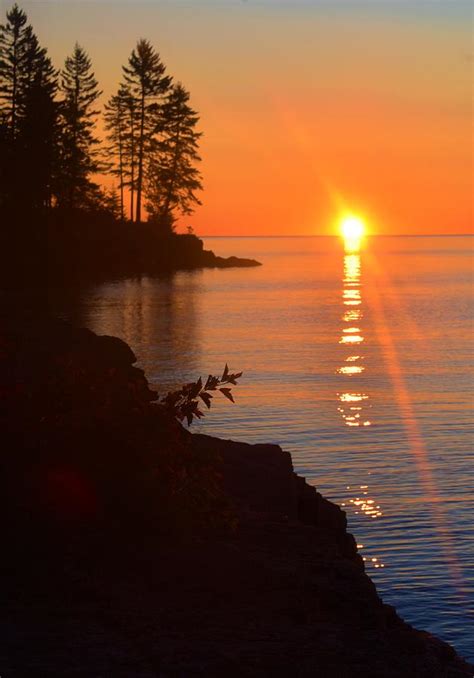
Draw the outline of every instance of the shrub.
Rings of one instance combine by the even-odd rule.
[[[193,422],[194,418],[202,418],[205,414],[199,409],[202,401],[209,410],[214,396],[213,392],[221,392],[230,402],[235,402],[230,388],[227,384],[237,385],[237,379],[241,377],[243,373],[230,374],[227,363],[221,378],[211,375],[209,375],[204,385],[201,377],[195,382],[188,383],[178,390],[170,393],[159,401],[161,405],[181,422],[186,419],[189,426]]]

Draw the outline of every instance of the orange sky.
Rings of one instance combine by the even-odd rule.
[[[177,0],[85,2],[32,0],[20,3],[58,68],[77,40],[90,54],[105,97],[116,89],[122,66],[139,36],[148,38],[159,51],[170,73],[191,91],[193,104],[201,114],[204,189],[202,207],[183,221],[202,235],[319,234],[334,232],[334,221],[342,205],[367,216],[372,233],[472,233],[473,192],[472,95],[473,60],[471,34],[472,4],[464,1],[381,2],[294,0]]]

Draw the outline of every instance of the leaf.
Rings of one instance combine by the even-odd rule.
[[[235,402],[233,397],[231,393],[231,389],[229,388],[222,388],[218,389],[223,393],[224,396],[232,402],[234,403]]]
[[[210,409],[213,396],[207,391],[214,391],[219,389],[224,396],[233,403],[235,402],[231,392],[231,388],[222,387],[225,384],[237,384],[236,380],[242,376],[242,372],[234,374],[230,374],[227,362],[221,380],[220,378],[209,374],[204,387],[201,376],[196,382],[190,382],[182,386],[180,390],[169,392],[165,397],[161,398],[158,402],[168,409],[180,422],[185,419],[190,426],[195,417],[199,419],[205,415],[199,408],[199,400],[205,403],[207,409]]]
[[[195,384],[192,384],[192,387],[189,395],[191,399],[195,398],[200,392],[202,389],[202,380],[200,376],[198,380]]]
[[[208,379],[204,388],[204,390],[215,390],[216,387],[219,382],[219,380],[216,376],[209,375]]]
[[[199,396],[203,401],[206,405],[209,410],[211,406],[211,400],[213,396],[211,394],[204,392],[203,392],[199,394]]]

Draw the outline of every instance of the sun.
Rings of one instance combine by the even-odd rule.
[[[365,232],[365,223],[362,218],[355,215],[349,215],[342,218],[340,224],[343,237],[347,240],[360,240],[363,236]]]
[[[346,252],[357,252],[361,249],[363,238],[366,232],[366,225],[364,220],[360,217],[354,214],[347,214],[341,218],[339,223],[341,232],[344,242],[344,248]]]

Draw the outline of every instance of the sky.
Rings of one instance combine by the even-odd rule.
[[[191,225],[199,235],[313,235],[334,233],[341,212],[362,214],[371,233],[390,234],[464,233],[473,232],[473,145],[472,106],[473,82],[472,3],[461,0],[373,0],[365,3],[358,0],[102,0],[19,0],[39,38],[59,68],[77,40],[90,54],[105,99],[117,89],[122,67],[139,37],[148,38],[160,54],[170,74],[190,91],[192,105],[199,111],[203,182],[202,207],[179,223],[181,228]],[[2,15],[12,5],[2,0]]]

